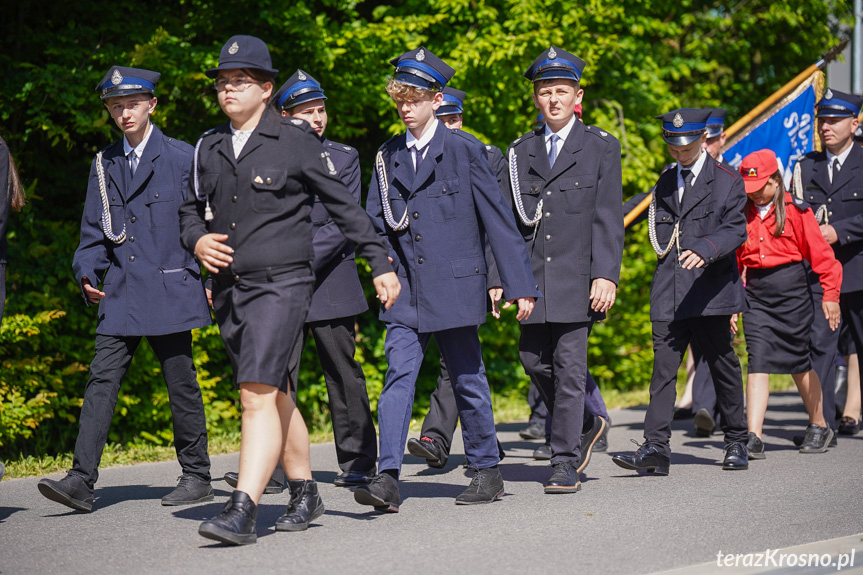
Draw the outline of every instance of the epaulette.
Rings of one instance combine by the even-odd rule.
[[[302,129],[304,124],[307,128],[311,130],[311,126],[304,120],[299,119],[290,117],[281,117],[281,124],[291,126]]]
[[[741,177],[739,173],[734,172],[730,170],[721,163],[717,162],[715,162],[716,167],[731,175],[736,179]]]
[[[479,142],[479,140],[474,136],[468,133],[461,130],[452,130],[453,135],[457,135],[470,142]]]
[[[492,152],[492,146],[490,145],[486,145],[486,150],[490,152],[491,150]]]
[[[595,126],[585,125],[585,131],[596,136],[600,137],[605,140],[615,140],[616,138],[605,131]]]
[[[191,154],[195,148],[186,142],[169,137],[165,137],[167,143],[178,150],[185,153]]]
[[[509,148],[513,148],[525,142],[529,141],[533,137],[537,136],[538,132],[537,130],[532,130],[529,132],[524,134],[509,144]]]
[[[799,198],[792,194],[791,195],[791,201],[785,201],[786,206],[793,204],[801,213],[806,211],[806,210],[811,208],[810,204],[804,200]]]
[[[403,134],[398,134],[394,136],[393,136],[387,140],[379,147],[378,151],[383,151],[393,142]]]
[[[326,147],[330,150],[336,151],[342,153],[349,154],[355,150],[351,147],[340,143],[327,140]]]

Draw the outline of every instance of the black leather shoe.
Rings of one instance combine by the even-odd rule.
[[[355,501],[359,504],[373,506],[377,511],[389,513],[397,513],[401,502],[399,489],[397,480],[385,473],[379,473],[372,478],[368,485],[358,487],[354,492]]]
[[[263,494],[280,494],[284,489],[283,484],[271,478],[268,482],[264,490]],[[224,475],[224,479],[227,484],[233,488],[236,489],[238,482],[238,472],[229,472]]]
[[[531,422],[528,426],[519,432],[520,437],[523,439],[530,440],[543,439],[545,436],[545,423]]]
[[[74,474],[68,474],[59,481],[48,479],[44,479],[40,480],[37,486],[40,493],[47,498],[71,508],[82,511],[91,511],[94,503],[93,491],[86,484],[83,478]]]
[[[199,526],[199,534],[206,538],[233,545],[242,545],[256,543],[256,528],[257,506],[245,492],[235,490],[218,517],[204,522]]]
[[[306,530],[311,522],[321,516],[326,510],[319,494],[316,480],[293,480],[289,479],[288,483],[290,490],[291,498],[285,514],[278,518],[275,524],[275,531],[301,531]]]
[[[842,435],[849,435],[851,436],[856,435],[860,432],[859,422],[853,418],[848,416],[841,417],[840,423],[838,429],[838,433]]]
[[[795,435],[792,439],[795,446],[800,447],[802,446],[805,440],[805,436],[801,435]],[[838,447],[838,434],[834,433],[828,444],[828,448]]]
[[[809,424],[807,428],[804,440],[799,449],[800,453],[823,453],[827,451],[829,444],[833,437],[833,431],[828,427],[821,427],[814,424]]]
[[[417,457],[424,458],[429,466],[433,468],[444,468],[448,459],[448,454],[437,441],[429,437],[423,436],[418,440],[413,438],[408,441],[407,446],[409,453]]]
[[[533,458],[536,460],[550,460],[552,455],[551,448],[549,443],[545,443],[545,444],[537,448],[533,453]]]
[[[722,467],[723,470],[744,470],[748,469],[748,456],[746,447],[743,443],[737,442],[733,442],[726,445],[725,450],[725,454]]]
[[[748,441],[746,446],[749,459],[758,460],[766,459],[765,448],[761,439],[757,437],[754,432],[749,432],[748,437]]]
[[[560,462],[553,465],[554,470],[552,475],[545,485],[544,492],[547,494],[574,493],[580,490],[581,484],[579,480],[579,473],[571,463],[567,462]]]
[[[606,421],[606,426],[599,438],[596,442],[593,447],[593,452],[607,452],[608,448],[608,437],[609,431],[612,423],[609,417]]]
[[[334,485],[341,487],[348,487],[368,484],[373,476],[376,474],[374,468],[365,472],[350,470],[340,473],[334,480]]]
[[[697,411],[694,416],[694,432],[697,437],[710,437],[715,428],[715,421],[711,413],[707,409],[703,408]]]
[[[616,455],[611,458],[617,465],[625,469],[636,470],[643,470],[658,475],[669,475],[670,457],[661,453],[656,446],[648,443],[643,443],[633,455]],[[638,445],[633,439],[632,441]]]
[[[593,422],[591,429],[581,435],[581,462],[575,472],[582,473],[588,465],[595,445],[607,428],[607,424],[604,418],[597,416],[593,416]]]
[[[172,492],[162,498],[161,503],[164,506],[188,505],[211,501],[214,499],[214,492],[210,482],[190,474],[184,474],[178,478],[178,485]]]
[[[455,503],[458,505],[469,505],[490,503],[502,497],[504,493],[504,483],[498,467],[478,469],[472,479],[470,484],[466,490],[456,497]]]
[[[686,407],[684,408],[680,407],[674,407],[672,419],[676,421],[683,420],[687,420],[693,418],[693,412],[691,407]]]

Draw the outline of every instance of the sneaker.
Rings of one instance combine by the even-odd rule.
[[[833,431],[828,427],[821,427],[814,424],[809,424],[806,430],[804,440],[799,449],[800,453],[822,453],[826,452],[833,437]]]
[[[748,441],[746,446],[748,453],[749,459],[761,460],[766,459],[765,448],[761,439],[753,432],[749,432],[748,437]]]
[[[317,483],[313,480],[293,480],[289,479],[288,483],[290,488],[291,498],[285,514],[278,518],[275,524],[275,531],[301,531],[306,530],[311,522],[324,514],[325,508],[318,491]]]
[[[526,440],[532,440],[543,439],[545,436],[545,426],[544,422],[532,422],[518,433],[520,437]]]
[[[93,490],[89,488],[84,480],[81,476],[74,474],[68,474],[59,481],[52,480],[47,478],[40,480],[37,486],[40,493],[48,499],[62,504],[73,509],[90,512],[94,504]]]
[[[387,513],[397,513],[401,502],[398,481],[386,473],[380,473],[372,478],[368,485],[358,487],[354,492],[355,501],[359,504],[373,506],[375,510]]]
[[[214,492],[210,482],[190,474],[184,474],[178,478],[178,485],[172,492],[162,498],[161,503],[164,506],[169,506],[186,505],[212,501],[214,498]]]
[[[469,505],[490,503],[502,497],[504,493],[504,483],[498,467],[479,469],[474,475],[468,488],[458,496],[454,502],[458,505]]]

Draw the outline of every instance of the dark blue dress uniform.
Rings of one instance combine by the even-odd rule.
[[[485,321],[487,291],[484,231],[500,268],[508,298],[538,297],[530,271],[528,255],[516,231],[496,180],[489,166],[485,148],[476,138],[458,130],[448,130],[438,121],[424,157],[416,172],[405,134],[392,138],[380,148],[380,158],[386,173],[385,206],[381,202],[381,175],[372,178],[366,209],[380,235],[386,239],[403,289],[398,301],[379,316],[388,326],[386,352],[389,365],[385,385],[379,400],[380,455],[379,468],[383,471],[400,469],[410,421],[416,381],[425,347],[434,334],[453,383],[462,424],[466,454],[472,465],[480,469],[496,466],[499,460],[490,395],[476,327]],[[422,47],[397,58],[395,80],[439,91],[454,72]],[[405,215],[408,225],[397,231],[391,226]],[[393,221],[385,221],[385,209],[389,214]],[[376,174],[384,172],[375,165]]]
[[[122,381],[142,337],[146,337],[160,362],[169,393],[177,455],[184,473],[210,481],[205,412],[192,358],[191,330],[212,323],[197,262],[180,244],[179,207],[183,202],[188,184],[193,148],[186,143],[168,138],[153,124],[133,177],[129,160],[124,154],[124,138],[106,148],[92,164],[82,220],[80,242],[73,259],[73,271],[80,286],[85,276],[95,288],[102,282],[105,296],[99,303],[94,356],[83,402],[71,474],[82,476],[91,490],[98,477],[98,467]],[[114,66],[96,88],[103,99],[134,94],[152,94],[159,75],[145,70]],[[118,244],[106,237],[97,161],[101,161],[112,229],[106,232],[119,237],[125,228],[125,240]]]
[[[859,351],[863,342],[863,150],[852,142],[843,159],[839,159],[839,169],[834,171],[832,164],[834,156],[826,151],[809,153],[799,160],[795,168],[793,180],[794,193],[810,204],[820,224],[833,226],[839,241],[832,245],[836,257],[843,266],[843,276],[840,301],[842,316]],[[831,331],[821,309],[823,293],[816,273],[810,272],[809,283],[813,298],[815,320],[811,330],[810,357],[813,368],[822,382],[823,410],[825,419],[833,430],[837,430],[834,381],[835,377],[835,355],[839,340],[839,330]],[[858,117],[863,103],[863,98],[829,89],[817,106],[817,117]]]
[[[726,443],[742,447],[744,457],[748,431],[743,409],[743,392],[741,368],[728,336],[730,315],[747,310],[744,290],[737,266],[735,251],[746,239],[746,221],[743,210],[746,200],[742,179],[702,151],[693,168],[703,161],[693,184],[686,183],[681,203],[678,198],[680,165],[663,173],[656,185],[652,218],[655,223],[654,248],[670,246],[668,254],[658,260],[651,290],[651,318],[653,325],[654,362],[650,391],[651,398],[645,419],[645,443],[667,459],[670,455],[671,422],[676,392],[675,385],[678,370],[686,348],[691,341],[698,345],[708,364],[716,388]],[[663,137],[670,145],[685,146],[699,139],[704,132],[708,111],[680,109],[658,117],[664,120]],[[678,255],[689,249],[705,259],[704,267],[687,270],[678,265]],[[656,472],[668,474],[667,460]]]
[[[603,319],[605,315],[591,310],[589,297],[593,279],[602,278],[617,283],[621,266],[624,236],[620,144],[613,136],[597,127],[584,125],[573,116],[568,133],[552,166],[546,146],[546,127],[541,127],[515,140],[507,150],[508,168],[507,189],[513,189],[515,220],[531,255],[532,271],[543,296],[529,318],[521,322],[520,355],[525,370],[535,384],[553,419],[550,432],[551,464],[566,463],[578,468],[582,456],[580,448],[584,414],[587,367],[587,341],[593,322]],[[549,79],[564,79],[578,83],[585,63],[566,51],[552,47],[538,57],[524,75],[533,82]],[[499,285],[493,275],[489,285]],[[504,299],[509,297],[504,286]]]
[[[320,198],[316,195],[311,213],[314,256],[312,262],[315,284],[303,335],[310,333],[315,340],[326,384],[338,462],[341,471],[365,474],[374,469],[377,456],[377,438],[370,408],[364,373],[355,358],[355,316],[367,310],[368,306],[359,278],[352,244],[345,238]],[[361,204],[361,186],[359,156],[355,148],[324,139],[322,145],[330,157],[339,177],[351,193],[357,205]],[[278,108],[288,110],[307,102],[327,99],[320,85],[310,74],[298,69],[273,97]],[[295,393],[305,336],[294,345],[289,364],[292,392]]]

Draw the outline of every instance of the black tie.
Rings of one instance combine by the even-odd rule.
[[[426,147],[421,148],[417,145],[414,149],[416,154],[415,159],[415,173],[418,173],[419,170],[424,158],[424,154]]]
[[[130,168],[131,176],[134,177],[138,164],[138,155],[133,151],[129,153],[130,164]]]
[[[682,205],[682,197],[685,196],[687,191],[691,190],[692,186],[692,182],[693,174],[691,169],[681,169],[680,173],[684,181],[684,191],[683,195],[678,199]]]
[[[832,165],[831,178],[831,184],[835,181],[837,175],[840,171],[841,165],[837,156],[833,161]]]

